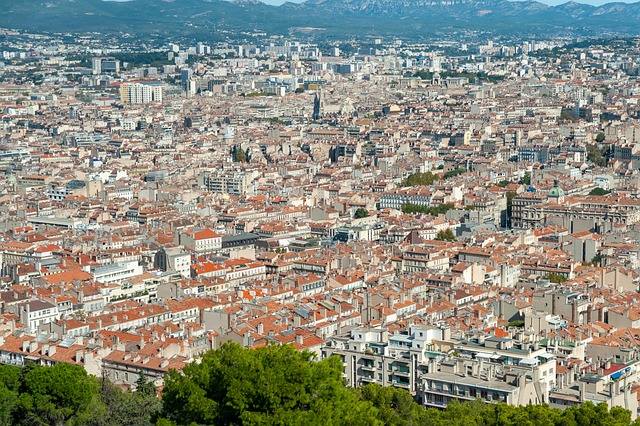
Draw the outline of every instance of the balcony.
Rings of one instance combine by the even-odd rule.
[[[395,370],[396,375],[397,374],[408,375],[410,372],[410,368],[407,366],[402,365],[398,365]]]
[[[397,380],[400,378],[394,378],[393,383],[394,386],[409,389],[410,387],[410,381],[407,379],[406,381],[402,380]]]

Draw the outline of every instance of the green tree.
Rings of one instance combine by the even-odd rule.
[[[226,343],[218,350],[206,354],[200,363],[189,364],[181,373],[171,372],[166,379],[163,394],[164,416],[177,424],[213,424],[220,425],[243,424],[303,424],[307,425],[348,424],[359,425],[380,424],[376,417],[378,411],[368,402],[360,400],[354,392],[344,387],[342,380],[343,365],[339,357],[333,357],[315,363],[310,352],[298,352],[291,346],[278,346],[272,345],[248,351],[233,343]]]
[[[146,374],[142,370],[136,383],[136,391],[138,394],[155,396],[157,391],[155,384],[147,378]]]
[[[104,406],[100,404],[98,393],[99,386],[96,378],[88,375],[83,367],[63,363],[50,367],[36,367],[24,368],[21,380],[20,393],[16,405],[14,420],[18,419],[17,424],[89,424],[94,423],[90,419],[94,413],[105,414]]]
[[[531,172],[527,171],[526,171],[521,179],[520,178],[519,184],[530,185],[531,183]]]
[[[516,320],[509,322],[507,325],[507,327],[523,327],[525,323],[525,321],[523,320]]]
[[[590,191],[588,195],[602,196],[605,195],[609,194],[612,192],[610,190],[606,190],[602,188],[598,187]]]
[[[587,160],[593,163],[598,166],[602,167],[606,167],[607,163],[606,156],[608,152],[608,148],[604,147],[600,148],[597,144],[586,144]]]
[[[247,157],[246,152],[241,148],[243,147],[236,146],[234,147],[233,156],[233,161],[243,163],[247,161]]]
[[[449,203],[441,204],[437,206],[433,206],[429,207],[423,205],[411,203],[406,203],[401,206],[402,212],[407,214],[420,213],[436,216],[440,214],[444,214],[448,211],[455,208],[454,204]]]
[[[602,266],[602,262],[603,258],[601,253],[598,253],[591,259],[590,264],[596,266]]]
[[[363,208],[359,208],[355,211],[354,218],[357,219],[364,218],[369,216],[369,212],[365,209]]]
[[[448,171],[449,172],[444,173],[443,178],[444,179],[446,180],[456,176],[458,176],[467,172],[468,171],[464,168],[456,168],[456,169]]]
[[[595,142],[601,143],[605,140],[605,136],[604,132],[599,132],[596,136],[595,140],[597,141]]]
[[[544,278],[549,280],[552,283],[563,283],[567,281],[567,279],[564,275],[557,273],[553,272],[544,276]]]
[[[440,179],[438,175],[431,172],[421,173],[420,171],[415,173],[411,174],[405,179],[400,183],[400,186],[405,187],[409,187],[423,185],[431,185],[436,182]]]
[[[435,240],[440,241],[456,241],[456,237],[451,228],[447,228],[446,230],[442,230],[438,231],[436,235]]]
[[[359,389],[359,394],[361,398],[372,403],[378,411],[378,419],[386,425],[394,425],[399,426],[421,424],[425,418],[426,410],[414,401],[410,393],[403,389],[391,387],[385,387],[375,384],[369,384]]]

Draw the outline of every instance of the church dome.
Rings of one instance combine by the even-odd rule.
[[[556,181],[554,181],[554,187],[549,190],[548,196],[550,197],[557,198],[564,197],[565,193],[563,189],[558,186],[560,182]]]

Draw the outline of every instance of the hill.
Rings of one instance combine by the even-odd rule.
[[[378,36],[392,35],[419,38],[468,30],[475,30],[497,34],[515,34],[525,37],[534,37],[568,35],[639,34],[640,4],[611,3],[597,7],[570,2],[562,5],[551,7],[535,1],[479,0],[309,0],[304,3],[286,3],[280,6],[267,5],[255,0],[240,0],[232,2],[220,0],[141,0],[119,1],[87,0],[23,0],[19,2],[7,2],[0,11],[0,27],[52,32],[88,32],[179,35],[194,37],[228,36],[244,31],[264,31],[274,34],[286,34],[297,28],[306,27],[321,28],[324,35],[330,37],[365,35]]]

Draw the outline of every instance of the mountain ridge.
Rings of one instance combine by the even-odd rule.
[[[114,32],[175,34],[187,36],[207,35],[212,36],[222,31],[229,32],[261,30],[276,34],[288,34],[295,27],[322,27],[326,36],[359,35],[391,35],[420,38],[425,36],[468,29],[500,34],[531,36],[622,34],[633,35],[640,34],[640,3],[622,3],[616,2],[595,6],[572,2],[551,6],[532,0],[518,1],[490,0],[308,0],[303,3],[287,2],[278,6],[270,5],[254,0],[141,0],[119,1],[89,0],[24,0],[12,2],[0,11],[0,27],[55,32]]]

